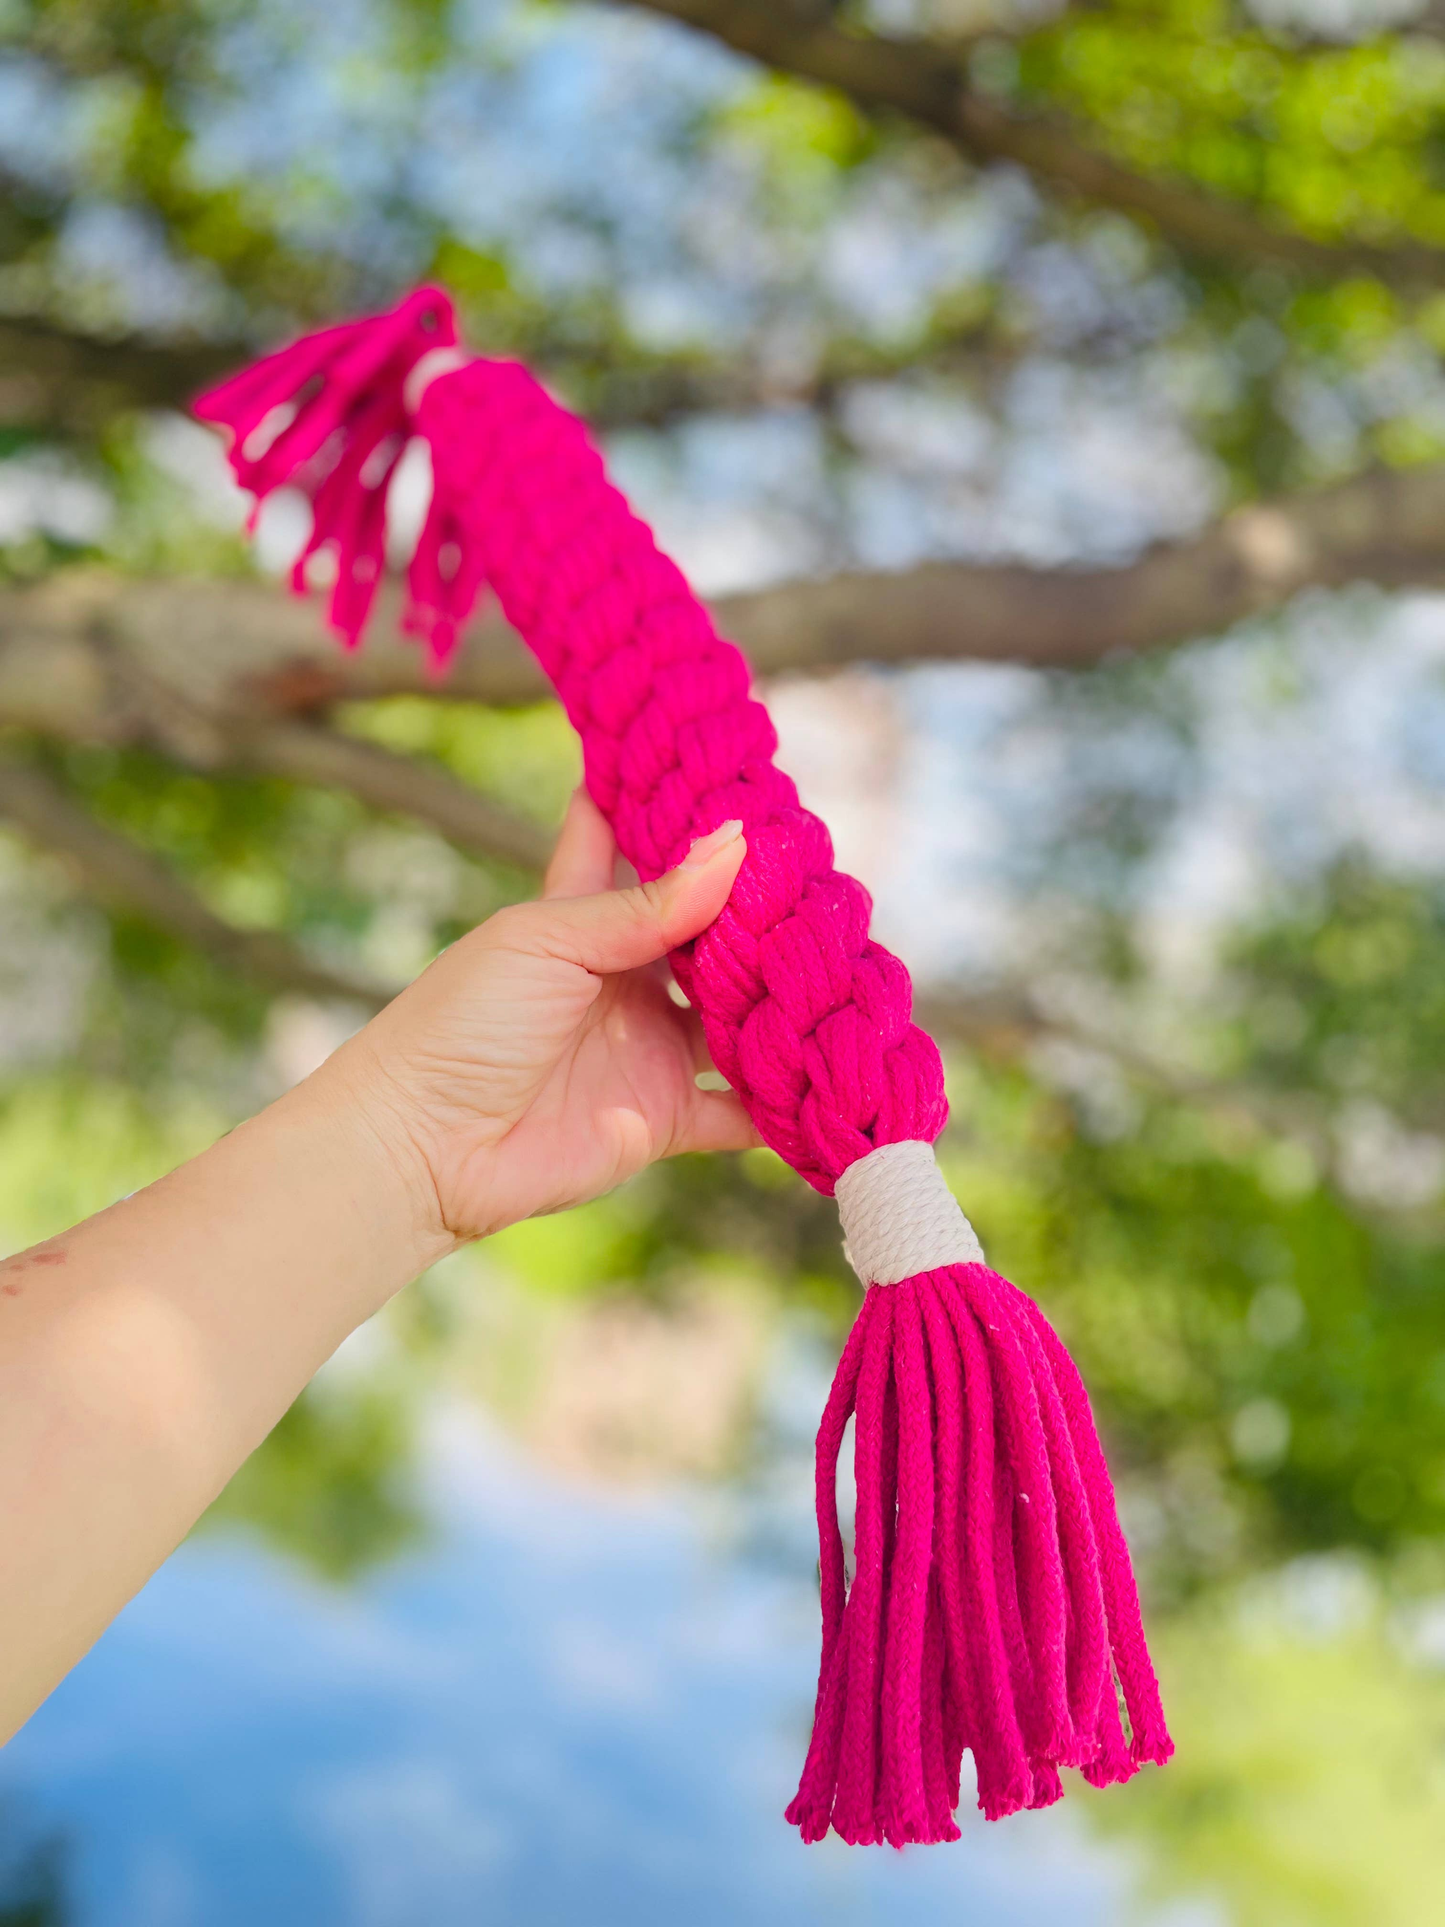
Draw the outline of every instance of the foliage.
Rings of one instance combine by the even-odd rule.
[[[1438,1839],[1445,1793],[1440,1750],[1442,1705],[1439,1676],[1415,1664],[1365,1574],[1345,1561],[1301,1561],[1282,1576],[1210,1600],[1171,1625],[1161,1648],[1162,1675],[1177,1728],[1189,1736],[1167,1773],[1140,1778],[1117,1801],[1095,1796],[1091,1818],[1109,1833],[1148,1831],[1167,1876],[1154,1884],[1171,1892],[1222,1894],[1238,1927],[1351,1927],[1365,1919],[1400,1927],[1428,1918],[1438,1891]]]
[[[409,1482],[411,1439],[408,1405],[383,1383],[366,1382],[358,1386],[314,1385],[294,1404],[269,1436],[264,1450],[252,1456],[207,1515],[207,1527],[223,1527],[238,1521],[263,1535],[268,1543],[334,1580],[343,1580],[414,1545],[425,1532]]]
[[[1321,238],[1409,233],[1434,242],[1445,236],[1445,205],[1437,147],[1445,98],[1445,49],[1411,34],[1391,34],[1350,46],[1318,46],[1305,52],[1287,36],[1263,29],[1226,0],[1126,0],[1110,9],[1069,11],[1024,43],[1017,71],[1020,90],[1086,119],[1116,153],[1151,172],[1184,176],[1222,196],[1258,205],[1281,223]]]
[[[25,1828],[15,1826],[16,1814],[5,1808],[6,1831],[4,1845],[0,1849],[0,1927],[62,1927],[66,1917],[64,1868],[66,1843],[55,1837],[34,1837]]]

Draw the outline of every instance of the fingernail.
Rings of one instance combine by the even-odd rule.
[[[712,832],[694,842],[680,868],[697,868],[705,866],[716,854],[737,839],[742,832],[743,826],[741,819],[733,819],[725,822]]]

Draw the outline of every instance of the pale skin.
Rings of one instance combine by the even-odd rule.
[[[696,1015],[670,998],[658,960],[708,926],[723,905],[746,850],[739,824],[723,825],[669,875],[641,888],[613,889],[616,853],[606,821],[581,792],[573,800],[539,902],[505,910],[463,938],[302,1084],[184,1166],[63,1235],[0,1264],[0,1740],[23,1722],[170,1552],[342,1340],[429,1264],[507,1224],[596,1198],[656,1160],[687,1151],[744,1149],[758,1140],[737,1098],[696,1084],[708,1061]]]

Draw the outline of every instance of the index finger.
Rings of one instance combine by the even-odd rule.
[[[545,900],[568,898],[598,894],[613,888],[617,848],[611,827],[583,785],[578,787],[570,800],[559,837],[545,875],[541,896]]]

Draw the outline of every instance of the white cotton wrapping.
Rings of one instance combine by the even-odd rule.
[[[836,1182],[835,1193],[843,1226],[845,1255],[864,1285],[890,1285],[949,1264],[985,1262],[981,1244],[939,1169],[931,1143],[910,1140],[883,1145],[851,1165]]]

